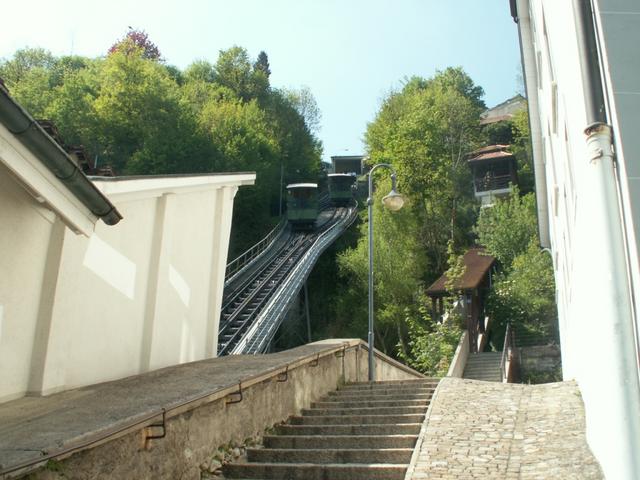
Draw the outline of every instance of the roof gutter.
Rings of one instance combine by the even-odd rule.
[[[29,113],[13,100],[4,86],[0,85],[0,122],[26,146],[80,201],[84,205],[96,216],[100,218],[108,225],[116,225],[123,217],[115,207],[95,186],[86,176],[71,158],[44,130],[33,118]]]

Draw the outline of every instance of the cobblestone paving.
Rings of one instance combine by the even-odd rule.
[[[407,474],[407,480],[430,479],[506,479],[510,480],[557,479],[603,479],[602,473],[586,442],[584,408],[576,382],[565,382],[541,385],[504,384],[445,377],[441,382],[419,441],[421,445]]]

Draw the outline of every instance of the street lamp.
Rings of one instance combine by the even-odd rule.
[[[368,279],[368,377],[369,381],[374,381],[375,375],[374,350],[374,322],[373,279],[373,258],[374,254],[373,239],[373,174],[376,169],[380,167],[391,169],[392,191],[382,199],[383,204],[391,211],[397,211],[401,209],[404,204],[404,197],[396,191],[396,173],[392,166],[388,164],[382,163],[376,165],[369,171],[368,178],[368,197],[367,201],[368,209],[369,260]]]

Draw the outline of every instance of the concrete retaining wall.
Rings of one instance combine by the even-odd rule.
[[[462,334],[458,345],[455,352],[446,377],[453,377],[462,378],[469,354],[469,338],[468,331],[464,330]]]
[[[145,442],[145,435],[162,433],[162,428],[138,426],[117,438],[106,441],[101,445],[72,454],[55,465],[35,471],[30,478],[34,480],[67,479],[179,478],[184,480],[201,478],[201,469],[206,466],[218,449],[243,443],[246,439],[261,437],[266,429],[287,419],[345,382],[367,381],[367,348],[362,340],[330,340],[271,355],[263,373],[240,379],[242,386],[242,396],[238,395],[239,385],[219,389],[200,401],[169,409],[166,413],[166,437]],[[421,378],[420,374],[376,351],[378,380]],[[273,356],[281,356],[284,362],[274,369]],[[246,356],[246,362],[261,362],[261,356]],[[229,356],[207,362],[224,362]],[[219,379],[211,378],[213,384],[220,384]],[[160,416],[146,424],[160,421]],[[300,352],[312,352],[301,357]],[[236,373],[228,372],[230,379]],[[145,411],[145,405],[140,405],[141,411]]]

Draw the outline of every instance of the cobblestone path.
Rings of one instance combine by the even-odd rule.
[[[434,397],[429,415],[425,421],[412,463],[407,474],[407,480],[430,479],[515,479],[522,480],[545,479],[603,479],[602,471],[586,443],[584,409],[579,390],[574,381],[540,385],[503,384],[448,377],[442,380]]]

